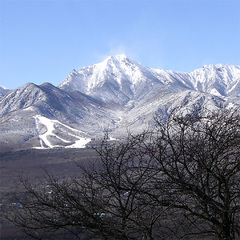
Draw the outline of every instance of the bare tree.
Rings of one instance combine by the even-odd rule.
[[[107,134],[100,144],[94,147],[99,156],[94,163],[79,167],[79,175],[71,178],[60,181],[50,174],[46,173],[46,181],[35,188],[27,181],[22,181],[26,190],[25,198],[20,202],[22,207],[18,208],[14,207],[7,214],[7,218],[29,236],[36,239],[162,239],[195,239],[200,236],[205,239],[219,239],[231,240],[240,238],[240,117],[236,112],[222,111],[218,113],[211,113],[203,117],[192,114],[177,115],[173,114],[163,123],[156,118],[156,129],[134,136],[129,135],[124,142],[109,142]]]
[[[152,182],[158,170],[154,165],[152,160],[146,153],[146,149],[143,144],[147,135],[144,133],[138,136],[130,137],[123,143],[109,144],[107,134],[99,146],[95,148],[98,153],[99,157],[96,162],[88,166],[78,166],[80,170],[81,174],[73,178],[59,181],[46,172],[46,181],[41,183],[38,188],[33,188],[31,184],[27,181],[22,181],[27,191],[26,198],[21,202],[22,208],[13,208],[11,213],[7,217],[14,225],[20,228],[23,233],[36,239],[87,239],[91,238],[98,239],[165,239],[170,236],[171,232],[169,233],[161,222],[161,217],[167,211],[167,207],[155,203],[156,196],[160,196],[163,189],[155,189]]]
[[[166,123],[157,120],[157,133],[155,138],[148,147],[149,155],[158,162],[158,168],[161,173],[161,177],[156,178],[156,187],[159,180],[160,184],[164,180],[168,186],[168,203],[180,213],[189,223],[191,227],[181,236],[200,235],[215,236],[219,239],[223,240],[236,239],[240,238],[240,130],[240,117],[237,112],[223,111],[210,113],[206,116],[202,117],[191,115],[178,115],[174,114],[170,116]]]

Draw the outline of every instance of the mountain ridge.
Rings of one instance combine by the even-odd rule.
[[[134,60],[129,59],[125,55],[109,56],[103,62],[72,71],[64,81],[57,87],[49,83],[44,83],[40,85],[29,83],[10,91],[0,98],[0,151],[6,151],[33,148],[84,147],[88,143],[102,137],[107,128],[111,138],[120,139],[130,130],[134,133],[141,132],[144,128],[154,125],[153,119],[155,115],[160,115],[164,120],[173,109],[181,107],[182,111],[198,112],[203,115],[206,109],[211,110],[227,107],[240,108],[240,67],[229,64],[206,65],[189,73],[184,73],[146,67]]]
[[[112,56],[100,63],[85,67],[77,71],[75,70],[69,74],[69,75],[58,87],[69,91],[76,90],[86,93],[90,95],[94,95],[94,90],[99,87],[101,87],[101,83],[105,82],[110,79],[112,85],[116,85],[120,90],[124,89],[125,91],[120,91],[129,98],[137,91],[134,86],[140,82],[143,84],[146,79],[165,88],[166,88],[170,91],[176,91],[175,87],[177,83],[179,88],[181,84],[183,89],[190,89],[215,94],[219,96],[227,96],[229,88],[233,90],[234,85],[230,83],[227,86],[226,82],[221,82],[222,79],[216,78],[221,70],[225,75],[223,80],[229,80],[238,81],[236,84],[240,83],[240,66],[228,64],[205,65],[201,68],[192,71],[187,73],[183,72],[175,72],[171,70],[154,69],[146,67],[135,61],[130,59],[123,55],[117,55],[114,57]],[[218,82],[219,80],[221,85],[220,88],[216,81],[209,86],[209,84],[214,76]],[[129,84],[124,87],[124,83]]]

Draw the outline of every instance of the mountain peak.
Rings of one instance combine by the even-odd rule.
[[[115,59],[119,61],[120,61],[127,58],[128,57],[124,54],[115,54],[117,55],[112,55],[107,58],[110,59]]]
[[[69,91],[79,91],[99,99],[112,102],[118,102],[120,95],[128,101],[137,96],[144,95],[153,88],[157,91],[157,89],[167,89],[173,91],[179,91],[179,89],[191,89],[214,94],[220,96],[227,96],[235,87],[240,82],[239,77],[240,71],[239,67],[228,64],[217,64],[205,65],[201,68],[189,73],[184,73],[154,69],[149,68],[129,58],[124,54],[119,54],[107,57],[104,61],[81,69],[77,71],[73,70],[66,79],[58,86],[62,89]]]
[[[119,54],[115,55],[109,56],[101,63],[105,65],[105,64],[109,65],[107,64],[113,65],[111,64],[116,65],[122,64],[121,63],[126,61],[130,61],[130,60],[126,55],[122,54]]]

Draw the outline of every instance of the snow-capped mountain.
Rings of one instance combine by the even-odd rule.
[[[114,57],[113,56],[109,57],[104,61],[98,64],[91,65],[91,66],[82,68],[78,71],[74,70],[69,74],[68,78],[59,85],[59,88],[69,91],[77,90],[82,92],[107,103],[112,103],[119,104],[123,106],[131,99],[138,96],[142,96],[149,90],[153,88],[153,85],[164,85],[155,77],[155,73],[150,69],[134,61],[129,59],[123,55],[118,55]]]
[[[107,102],[113,101],[114,103],[124,104],[130,100],[143,97],[151,91],[158,91],[165,90],[171,92],[176,92],[188,89],[212,94],[225,97],[232,95],[236,96],[239,82],[240,82],[240,66],[236,66],[228,64],[208,65],[189,73],[185,73],[148,68],[135,61],[130,59],[123,55],[118,55],[109,57],[103,62],[79,69],[79,71],[73,70],[69,75],[59,86],[59,88],[69,91],[74,91],[76,90]]]
[[[117,55],[115,56],[111,56],[106,59],[103,62],[86,67],[83,68],[78,71],[74,70],[70,74],[67,79],[62,82],[58,87],[67,90],[77,90],[89,94],[95,91],[93,90],[104,82],[114,83],[113,84],[117,83],[120,88],[123,91],[131,85],[134,86],[141,82],[145,80],[154,78],[150,69],[130,59],[123,55]],[[125,87],[125,81],[129,82]],[[131,95],[133,90],[135,89],[131,89]]]
[[[240,103],[240,66],[218,64],[205,66],[188,73],[175,72],[170,70],[154,69],[144,66],[136,61],[130,59],[123,55],[109,56],[105,61],[77,70],[73,70],[65,80],[57,87],[47,83],[38,86],[32,83],[26,84],[4,95],[0,100],[0,149],[7,150],[30,148],[63,147],[76,147],[85,146],[89,141],[103,136],[103,132],[108,129],[112,138],[121,138],[129,128],[133,132],[138,132],[153,123],[153,119],[156,114],[166,118],[171,110],[180,106],[185,109],[201,114],[207,109],[215,109],[225,107],[238,107]]]
[[[240,67],[228,64],[222,65],[224,64],[219,64],[215,65],[206,65],[201,68],[194,71],[190,73],[190,80],[193,84],[194,90],[211,93],[212,94],[225,97],[228,96],[236,96],[240,93],[239,89],[240,77]]]
[[[0,99],[0,134],[1,132],[0,147],[1,150],[14,148],[18,149],[36,147],[54,147],[65,146],[67,147],[79,145],[79,139],[90,139],[94,137],[95,129],[103,131],[105,126],[111,126],[111,122],[114,117],[111,117],[111,112],[106,110],[104,106],[93,98],[79,92],[66,92],[54,86],[49,83],[45,83],[39,86],[32,83],[28,83],[18,89],[14,90],[4,97]]]

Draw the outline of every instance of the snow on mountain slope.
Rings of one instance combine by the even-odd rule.
[[[0,116],[2,116],[7,113],[12,111],[16,111],[20,109],[29,107],[33,105],[37,102],[40,102],[44,100],[44,92],[36,85],[32,83],[28,83],[17,89],[11,92],[6,96],[0,99]]]
[[[68,148],[83,148],[85,147],[87,143],[91,141],[91,138],[86,137],[85,133],[76,129],[70,127],[56,120],[49,119],[43,116],[37,115],[38,116],[34,116],[35,120],[36,128],[38,135],[40,146],[41,147],[34,147],[39,149],[48,148],[62,147],[64,146]]]
[[[146,67],[135,61],[130,59],[123,55],[110,56],[103,62],[86,67],[83,68],[78,71],[74,70],[69,74],[68,78],[59,85],[59,88],[69,91],[73,91],[76,90],[87,94],[105,102],[111,102],[123,105],[133,99],[137,99],[145,97],[146,94],[151,94],[151,92],[165,90],[172,92],[184,91],[188,89],[195,90],[225,97],[231,95],[236,95],[240,94],[240,67],[238,66],[224,64],[210,65],[206,65],[201,68],[189,73],[174,72],[170,70],[166,71],[161,69],[154,69]]]
[[[122,129],[127,129],[134,133],[142,132],[142,130],[154,125],[154,117],[158,116],[164,119],[175,109],[181,108],[181,112],[192,112],[201,115],[206,111],[211,110],[215,110],[218,108],[222,108],[227,105],[225,100],[211,94],[196,91],[186,90],[175,93],[167,91],[162,91],[153,97],[136,102],[135,101],[131,101],[126,105],[126,109],[120,113],[118,111],[119,121],[116,127],[116,131],[115,136],[124,135],[120,132],[124,130]]]
[[[34,84],[27,84],[17,89],[0,99],[0,132],[1,136],[0,141],[0,149],[20,149],[39,146],[39,135],[36,126],[35,116],[41,116],[49,119],[49,122],[54,121],[62,122],[62,125],[55,128],[54,135],[50,134],[51,130],[45,136],[50,135],[46,138],[51,138],[51,142],[52,146],[59,145],[65,146],[69,145],[76,146],[77,143],[80,144],[80,140],[85,138],[87,139],[94,138],[97,133],[102,133],[106,126],[113,127],[115,117],[113,112],[108,110],[96,100],[86,95],[79,92],[66,92],[53,86],[53,85],[46,83],[39,86]],[[78,136],[73,139],[68,135],[66,139],[66,133],[62,139],[71,141],[71,144],[60,140],[55,136],[62,136],[63,132],[70,132],[70,127],[84,133],[84,135],[77,135],[75,130],[74,135]],[[47,131],[46,125],[42,127]],[[63,124],[65,124],[65,130],[63,131]],[[50,144],[45,144],[44,146],[50,146]]]
[[[78,71],[74,70],[69,75],[67,79],[62,82],[59,86],[59,88],[69,91],[73,91],[76,90],[87,94],[101,100],[105,102],[111,102],[123,105],[129,101],[137,92],[142,92],[141,90],[148,86],[148,89],[153,83],[163,85],[156,77],[154,72],[150,69],[134,61],[129,59],[123,55],[117,55],[109,57],[103,62],[86,67],[83,68]]]
[[[228,64],[218,64],[216,65],[206,65],[199,69],[195,70],[194,71],[190,73],[190,78],[195,90],[206,92],[216,95],[221,96],[225,96],[223,97],[230,96],[235,90],[235,94],[240,94],[240,90],[236,92],[236,90],[240,83],[240,66],[236,66]]]
[[[11,92],[6,96],[0,99],[0,117],[11,112],[25,109],[26,110],[31,110],[50,118],[63,119],[66,121],[70,120],[71,123],[77,122],[85,116],[91,114],[91,111],[95,112],[97,110],[101,108],[101,104],[92,98],[79,92],[74,92],[68,93],[48,83],[45,83],[39,86],[32,83],[29,83]],[[103,110],[99,110],[99,112]]]
[[[190,111],[196,114],[203,114],[207,110],[212,110],[226,107],[240,108],[240,66],[218,64],[205,66],[188,73],[175,72],[149,68],[123,55],[110,56],[103,62],[82,68],[78,71],[73,70],[66,79],[57,87],[47,83],[40,85],[29,83],[14,90],[0,98],[0,148],[8,150],[17,149],[23,149],[35,147],[82,147],[91,139],[97,139],[102,137],[106,128],[109,132],[111,137],[120,138],[129,130],[136,133],[154,124],[153,119],[156,115],[166,119],[171,111],[180,107],[182,111]]]
[[[92,92],[97,86],[103,82],[107,81],[116,82],[120,88],[124,90],[124,80],[126,80],[130,83],[134,85],[143,80],[144,77],[149,78],[154,77],[149,69],[138,63],[134,61],[129,59],[123,55],[117,55],[115,56],[111,56],[106,59],[103,62],[86,67],[83,68],[78,71],[74,70],[70,73],[67,79],[62,82],[59,86],[59,88],[64,89],[69,91],[77,90],[88,94]]]

